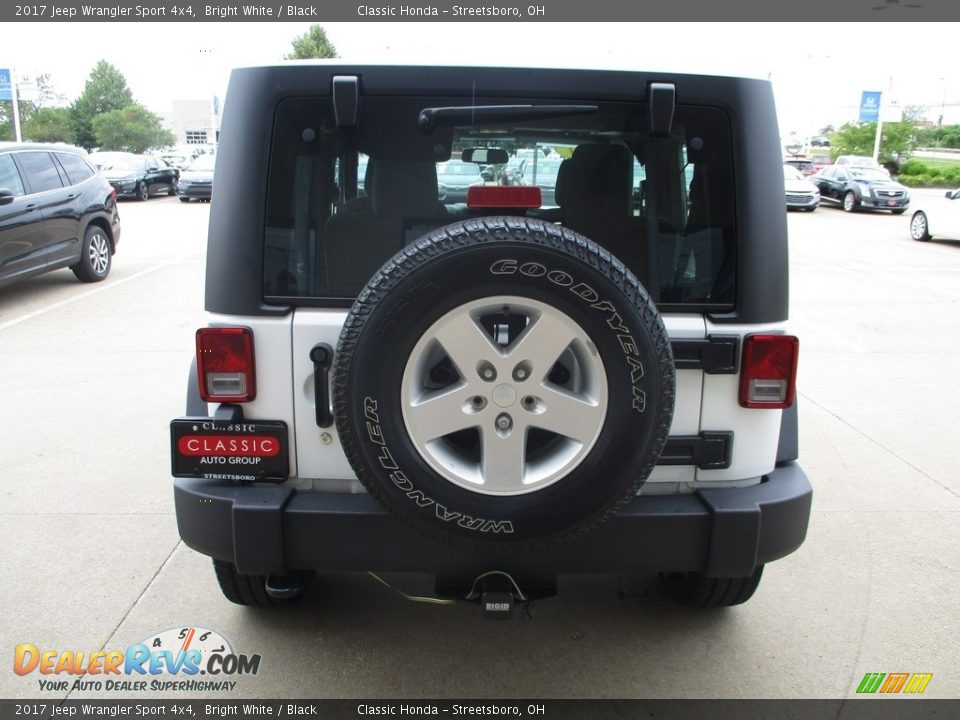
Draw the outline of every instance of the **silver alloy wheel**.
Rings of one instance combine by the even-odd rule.
[[[506,496],[538,491],[560,480],[579,465],[592,449],[603,428],[608,406],[608,387],[603,363],[586,332],[568,316],[550,305],[525,297],[499,296],[477,300],[455,308],[434,322],[417,342],[404,369],[401,385],[402,413],[407,432],[418,453],[438,474],[460,487],[483,494]]]
[[[843,201],[843,209],[848,212],[852,212],[856,206],[856,199],[854,194],[852,191],[848,191],[844,196]]]
[[[915,240],[925,240],[928,236],[928,230],[926,216],[922,211],[918,211],[911,219],[910,229],[911,237]]]
[[[110,249],[108,240],[103,233],[98,231],[93,234],[90,239],[88,254],[89,263],[92,270],[99,276],[103,275],[107,270],[109,266],[110,256]]]

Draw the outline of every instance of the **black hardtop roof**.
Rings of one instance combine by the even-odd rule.
[[[390,94],[461,94],[468,92],[480,95],[528,95],[581,96],[634,99],[644,96],[649,82],[675,83],[678,102],[733,102],[739,93],[770,87],[770,82],[765,79],[663,72],[649,70],[539,67],[455,66],[447,65],[423,66],[380,64],[352,64],[337,60],[306,60],[237,68],[231,74],[231,86],[269,77],[278,91],[302,91],[312,94],[329,94],[330,83],[317,83],[318,72],[324,75],[354,75],[360,78],[362,92]]]

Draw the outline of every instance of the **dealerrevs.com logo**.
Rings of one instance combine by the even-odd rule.
[[[18,644],[14,651],[14,673],[26,677],[37,676],[39,691],[105,691],[128,692],[153,691],[171,692],[180,691],[233,691],[239,682],[234,677],[256,675],[260,669],[261,655],[236,654],[227,639],[215,631],[198,627],[181,627],[163,631],[121,650],[96,650],[92,651],[48,649],[29,643]]]
[[[860,683],[856,691],[859,694],[920,694],[924,692],[933,676],[933,673],[913,673],[898,672],[894,673],[866,673]]]

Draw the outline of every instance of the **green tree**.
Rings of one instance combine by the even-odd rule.
[[[907,105],[903,107],[902,114],[902,122],[915,125],[919,122],[923,121],[929,108],[927,106],[919,105]]]
[[[54,127],[62,124],[55,120],[58,108],[50,106],[62,104],[64,96],[56,92],[48,74],[44,73],[34,76],[23,76],[18,79],[17,92],[22,137],[26,140],[42,142],[72,142],[73,134],[70,128],[59,127],[54,131]],[[14,140],[14,133],[12,118],[12,102],[0,102],[0,140]],[[24,88],[29,88],[28,92],[24,92]]]
[[[68,108],[40,108],[23,122],[22,134],[25,139],[36,142],[56,142],[73,143],[73,132],[70,113]]]
[[[91,124],[96,146],[105,149],[142,153],[150,148],[170,145],[175,142],[175,137],[171,132],[163,128],[160,117],[138,104],[132,103],[123,108],[102,113],[94,117]]]
[[[93,124],[94,119],[100,114],[123,109],[133,104],[133,97],[124,77],[117,68],[102,59],[96,64],[87,81],[83,92],[70,107],[71,120],[76,143],[89,149],[98,146]]]
[[[324,29],[318,24],[312,24],[307,33],[296,37],[291,43],[294,50],[283,58],[288,60],[326,58],[334,58],[338,57],[335,47],[328,39]]]
[[[833,158],[847,154],[872,156],[874,147],[877,127],[875,122],[867,123],[847,123],[834,133],[831,139],[831,154]],[[902,122],[884,123],[882,127],[879,159],[880,163],[899,162],[910,154],[916,145],[917,135],[913,124]]]
[[[942,131],[942,146],[950,148],[960,148],[960,125],[952,125],[937,129]]]

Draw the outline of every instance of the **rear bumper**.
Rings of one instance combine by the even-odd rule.
[[[182,198],[195,199],[211,199],[212,193],[212,184],[201,185],[185,184],[181,182],[178,186],[177,191],[177,195]]]
[[[582,539],[536,553],[512,555],[481,555],[450,548],[424,537],[405,527],[367,494],[305,493],[288,488],[239,486],[225,481],[177,478],[174,484],[175,506],[180,535],[188,546],[209,556],[234,563],[244,574],[280,574],[287,570],[421,572],[463,575],[497,569],[520,574],[615,572],[700,571],[715,577],[746,577],[758,565],[781,558],[798,548],[805,538],[813,489],[799,465],[790,463],[774,469],[761,484],[752,487],[703,490],[688,496],[637,496],[623,511]]]

